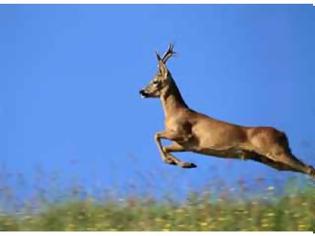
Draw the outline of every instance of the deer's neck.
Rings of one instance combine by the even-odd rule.
[[[166,91],[162,94],[160,98],[161,100],[165,116],[165,118],[172,116],[178,112],[183,109],[187,109],[188,107],[185,102],[181,95],[179,90],[174,80],[172,78],[171,81],[170,85]]]

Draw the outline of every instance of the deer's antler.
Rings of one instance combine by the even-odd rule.
[[[172,49],[174,49],[174,45],[173,44],[169,44],[169,46],[167,50],[162,57],[161,61],[162,60],[165,65],[167,61],[167,60],[175,54],[176,54],[174,50]]]
[[[167,60],[175,54],[176,54],[173,49],[174,49],[174,45],[172,44],[170,44],[167,50],[162,57],[160,56],[158,52],[156,52],[157,59],[158,61],[162,61],[165,65],[167,61]]]

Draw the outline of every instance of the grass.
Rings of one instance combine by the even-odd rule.
[[[26,202],[16,211],[0,211],[0,230],[26,231],[30,230],[59,231],[140,231],[144,230],[149,231],[230,231],[315,231],[315,188],[311,186],[306,186],[295,190],[290,189],[280,196],[276,195],[273,187],[268,188],[258,196],[247,198],[235,196],[229,191],[222,192],[213,196],[210,191],[192,192],[187,195],[186,199],[180,202],[167,198],[156,200],[151,197],[139,196],[127,197],[123,199],[113,198],[95,199],[91,196],[81,197],[69,197],[56,201],[42,201],[41,207],[36,207],[32,204]]]

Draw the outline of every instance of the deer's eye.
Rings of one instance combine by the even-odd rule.
[[[154,83],[152,84],[158,84],[160,82],[156,80],[152,82]]]

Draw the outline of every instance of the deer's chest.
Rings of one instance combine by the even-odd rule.
[[[171,130],[177,133],[184,134],[190,134],[192,129],[192,125],[186,120],[179,117],[173,117],[175,118],[166,119],[165,122],[165,127],[167,130]]]

